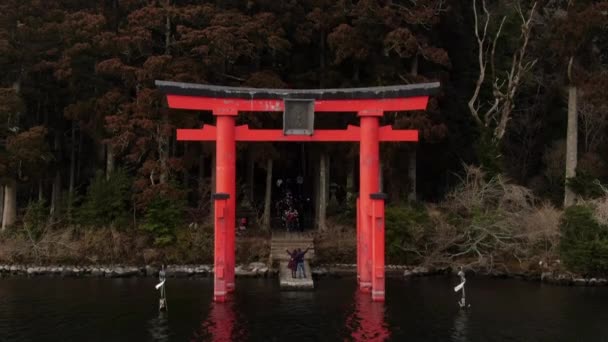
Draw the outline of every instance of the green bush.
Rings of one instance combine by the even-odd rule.
[[[351,198],[344,201],[344,202],[337,212],[335,212],[335,216],[332,216],[337,223],[345,225],[352,225],[352,226],[356,225],[356,217],[357,213],[356,208],[356,200],[357,200],[356,196],[352,196]]]
[[[39,240],[47,224],[48,218],[48,209],[44,200],[29,203],[26,209],[23,221],[24,234],[35,241]]]
[[[479,139],[476,145],[476,152],[482,168],[487,174],[488,179],[497,175],[501,174],[504,168],[500,146],[494,137],[492,130],[486,129],[482,129]]]
[[[154,238],[154,244],[158,246],[163,246],[171,244],[175,241],[175,232],[177,227],[182,223],[185,205],[183,201],[167,198],[159,194],[150,202],[146,208],[143,229],[151,233]]]
[[[213,263],[214,257],[214,227],[211,225],[205,225],[195,228],[194,227],[175,229],[175,239],[170,246],[163,248],[164,254],[164,262],[170,263],[187,264],[196,264]],[[239,250],[237,246],[237,255]]]
[[[606,194],[603,186],[599,179],[585,172],[578,171],[575,177],[568,178],[567,183],[568,187],[575,193],[580,196],[584,198],[591,199],[595,199],[603,196]]]
[[[409,249],[413,250],[418,249],[414,246],[418,241],[424,238],[425,231],[425,227],[430,221],[426,208],[422,205],[418,204],[410,205],[388,206],[385,209],[385,222],[386,236],[385,234],[386,255],[389,262],[394,263],[411,263],[418,262],[417,257],[410,252]]]
[[[76,212],[79,223],[90,226],[102,226],[123,227],[127,225],[128,220],[129,206],[131,187],[131,179],[124,170],[118,169],[113,172],[108,180],[102,172],[98,172],[89,187],[83,204]]]
[[[597,222],[593,215],[593,207],[578,205],[566,209],[561,222],[560,254],[566,266],[573,271],[581,273],[585,275],[603,275],[608,274],[608,227]]]

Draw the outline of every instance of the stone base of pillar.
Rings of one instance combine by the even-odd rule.
[[[385,300],[385,292],[383,291],[372,291],[372,300],[375,302],[384,302]]]
[[[226,292],[214,292],[214,299],[213,297],[214,302],[218,302],[222,303],[227,301],[227,297]]]
[[[366,293],[370,293],[372,289],[372,284],[368,282],[359,282],[359,290],[362,292]]]

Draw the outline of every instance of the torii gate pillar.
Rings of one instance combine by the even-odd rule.
[[[224,211],[218,214],[217,207],[215,213],[215,245],[216,261],[218,256],[223,258],[223,264],[226,266],[222,272],[214,272],[215,284],[214,295],[215,301],[224,301],[227,293],[234,291],[235,285],[235,237],[236,179],[235,175],[236,155],[235,124],[235,117],[239,113],[236,111],[214,111],[213,113],[216,117],[217,136],[216,151],[216,193],[223,193],[228,195]],[[218,215],[222,215],[224,218],[220,225]],[[224,279],[218,279],[221,275]]]
[[[360,232],[361,236],[358,240],[358,250],[360,254],[358,269],[359,273],[359,288],[366,292],[371,290],[372,282],[371,237],[371,222],[369,212],[371,205],[370,194],[378,192],[379,188],[378,178],[379,170],[379,147],[378,134],[379,124],[378,119],[382,112],[364,111],[359,112],[361,133],[360,148],[360,197],[361,223]]]

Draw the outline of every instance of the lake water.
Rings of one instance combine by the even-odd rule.
[[[37,278],[0,278],[0,341],[297,341],[595,341],[608,341],[608,288],[557,287],[530,282],[481,278],[469,278],[467,282],[467,299],[472,307],[466,311],[459,310],[457,304],[459,297],[452,289],[457,282],[456,278],[438,277],[407,280],[387,279],[387,303],[372,303],[368,295],[357,292],[354,278],[324,278],[317,280],[315,292],[280,292],[277,279],[237,279],[237,292],[232,302],[221,304],[212,303],[212,279],[169,279],[167,283],[168,314],[160,316],[157,310],[158,298],[154,279],[66,279],[41,277]]]

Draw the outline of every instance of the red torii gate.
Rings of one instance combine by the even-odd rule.
[[[169,108],[211,111],[216,118],[216,126],[206,125],[199,129],[177,129],[177,141],[216,141],[216,188],[213,197],[215,202],[214,221],[214,300],[219,302],[226,301],[228,293],[234,291],[235,249],[235,183],[236,141],[319,142],[360,142],[360,184],[357,202],[357,271],[359,287],[362,291],[371,292],[373,301],[384,301],[385,296],[384,261],[385,242],[384,219],[384,194],[379,193],[379,142],[418,142],[418,132],[414,130],[395,130],[389,126],[379,127],[379,120],[386,111],[426,110],[429,96],[439,91],[439,83],[364,88],[299,90],[244,88],[160,81],[155,81],[156,86],[165,94]],[[284,112],[284,119],[290,101],[299,101],[312,112],[356,112],[360,120],[360,127],[349,125],[346,130],[313,130],[312,118],[307,121],[309,130],[296,127],[296,134],[286,134],[287,130],[259,129],[250,129],[247,125],[235,126],[235,117],[241,112]]]

